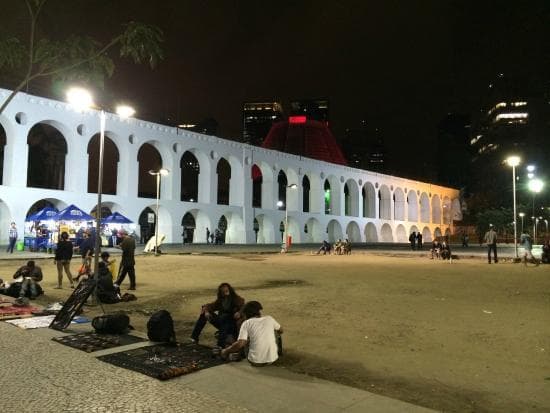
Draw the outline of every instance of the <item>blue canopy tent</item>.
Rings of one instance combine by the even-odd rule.
[[[26,218],[26,221],[36,221],[55,220],[54,216],[57,215],[58,211],[56,208],[49,207],[45,207],[36,213],[31,215]]]
[[[24,241],[24,247],[32,251],[36,251],[47,250],[51,245],[51,239],[50,235],[53,228],[54,230],[52,221],[55,221],[55,216],[58,212],[57,208],[49,207],[45,207],[36,213],[31,215],[26,218]],[[42,224],[38,226],[37,222],[42,222]],[[51,221],[48,223],[43,221]]]
[[[55,215],[53,219],[57,221],[94,221],[95,219],[94,217],[86,213],[74,205],[72,204],[67,207]]]
[[[130,224],[134,222],[131,220],[119,213],[118,212],[114,212],[114,213],[103,219],[102,219],[101,223],[104,224]]]

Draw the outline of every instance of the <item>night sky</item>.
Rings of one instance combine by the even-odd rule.
[[[478,113],[490,82],[500,73],[526,78],[534,82],[547,82],[550,65],[550,1],[323,1],[241,1],[217,0],[173,1],[49,0],[43,11],[39,29],[54,37],[74,33],[108,39],[118,32],[122,22],[134,20],[157,25],[164,31],[166,57],[155,70],[123,62],[118,63],[115,74],[107,83],[104,91],[97,91],[104,105],[113,105],[117,99],[129,100],[138,109],[138,117],[150,120],[171,119],[175,122],[197,122],[210,116],[219,121],[219,136],[237,138],[241,136],[242,102],[259,99],[288,101],[295,98],[328,97],[330,101],[330,125],[338,140],[346,128],[356,126],[361,119],[380,129],[385,140],[392,170],[406,176],[422,178],[418,164],[433,161],[437,123],[449,112],[468,114]],[[0,0],[3,12],[0,18],[0,34],[24,30],[25,9],[21,0]],[[46,95],[54,93],[46,84],[37,84],[31,92]],[[9,87],[14,80],[0,73],[0,86]]]

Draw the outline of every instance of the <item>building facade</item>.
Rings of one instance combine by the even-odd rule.
[[[166,168],[171,172],[160,181],[159,232],[166,235],[166,242],[181,242],[183,226],[189,241],[206,242],[206,229],[221,229],[227,243],[279,243],[286,222],[294,243],[318,242],[348,237],[352,242],[406,242],[411,231],[421,231],[426,241],[451,231],[454,220],[462,219],[458,191],[454,189],[329,163],[134,119],[122,120],[117,115],[107,114],[105,139],[104,186],[111,189],[103,197],[103,204],[112,212],[119,212],[138,223],[142,217],[156,210],[155,177],[148,173],[149,169]],[[15,221],[21,229],[26,217],[36,205],[46,202],[60,209],[74,203],[86,212],[94,211],[97,200],[97,136],[100,129],[98,111],[77,112],[66,103],[20,93],[0,116],[0,136],[4,135],[2,182],[0,186],[0,239],[5,242],[10,222]],[[44,176],[39,173],[28,174],[46,156]],[[261,196],[253,208],[253,185]],[[0,102],[7,97],[11,91],[0,89]],[[50,160],[49,148],[55,149]]]

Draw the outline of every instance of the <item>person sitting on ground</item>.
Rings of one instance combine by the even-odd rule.
[[[111,304],[117,303],[121,301],[120,290],[114,286],[113,281],[113,277],[106,264],[103,260],[98,263],[98,282],[97,286],[98,290],[98,298],[102,303]]]
[[[440,255],[443,260],[450,260],[451,258],[451,252],[450,245],[445,241],[442,242],[440,250]]]
[[[116,258],[110,259],[110,255],[109,252],[105,251],[101,253],[101,258],[102,262],[106,265],[113,278],[113,280],[116,272]]]
[[[434,259],[434,257],[439,260],[440,256],[441,245],[437,239],[435,239],[432,243],[432,247],[430,251],[431,253],[431,259]]]
[[[343,240],[339,239],[335,242],[334,247],[334,251],[335,255],[342,255],[342,248],[343,246],[342,241]]]
[[[549,264],[550,262],[550,240],[547,239],[543,244],[542,249],[541,262],[545,264]]]
[[[325,240],[323,240],[323,242],[317,253],[319,255],[322,251],[324,256],[327,252],[330,256],[331,247],[330,243],[329,243]]]
[[[195,324],[191,337],[191,341],[198,344],[200,335],[207,321],[218,329],[217,343],[219,347],[224,347],[227,341],[233,342],[237,335],[241,317],[240,312],[245,302],[243,298],[238,295],[230,284],[224,282],[218,286],[216,301],[203,305],[198,319]]]
[[[40,281],[42,281],[43,277],[42,271],[40,267],[35,265],[35,261],[29,260],[26,265],[19,268],[15,273],[13,277],[15,279],[20,279],[21,285],[19,293],[19,298],[22,298],[29,295],[29,298],[34,299],[43,293],[42,289],[39,284]]]
[[[347,255],[351,255],[351,250],[352,246],[351,243],[347,237],[343,245],[343,253]]]
[[[255,366],[263,366],[271,364],[278,359],[278,348],[276,338],[276,334],[283,333],[281,325],[275,319],[268,315],[264,316],[261,315],[262,305],[256,301],[250,301],[244,307],[242,312],[247,320],[242,323],[237,341],[230,346],[221,351],[221,355],[225,358],[230,354],[240,352],[248,345],[248,351],[247,358],[250,363]]]

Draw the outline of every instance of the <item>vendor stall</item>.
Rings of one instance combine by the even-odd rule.
[[[127,230],[130,234],[136,228],[132,221],[118,212],[115,212],[109,216],[105,218],[101,221],[102,225],[102,231],[103,245],[107,245],[111,247],[118,245],[121,241],[121,230]]]
[[[52,235],[56,228],[54,217],[58,212],[58,210],[52,207],[46,207],[36,213],[31,215],[26,218],[24,230],[24,244],[25,248],[31,251],[46,251],[51,248],[52,240]]]
[[[82,241],[84,231],[89,230],[93,230],[93,223],[95,219],[94,217],[86,213],[79,208],[72,204],[53,216],[57,226],[52,242],[57,243],[58,237],[62,232],[67,232],[71,241],[72,241],[75,246],[79,246]]]

